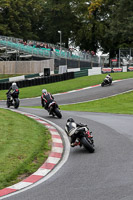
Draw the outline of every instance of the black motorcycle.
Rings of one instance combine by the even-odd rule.
[[[93,153],[95,151],[94,142],[93,138],[91,134],[93,132],[90,132],[88,127],[87,126],[88,130],[86,132],[85,127],[81,127],[77,129],[75,133],[76,137],[77,135],[76,141],[78,141],[78,143],[77,143],[80,147],[83,146],[84,146],[86,150],[87,150],[91,153]]]
[[[14,106],[15,110],[16,109],[18,108],[20,103],[19,98],[13,98],[11,94],[9,93],[7,93],[7,102],[6,102],[8,109],[10,106]]]
[[[103,87],[108,85],[109,87],[112,83],[112,78],[108,79],[110,80],[104,79],[103,82],[101,84],[102,88]]]
[[[49,104],[48,109],[49,115],[51,115],[55,116],[55,114],[58,118],[62,118],[62,115],[59,109],[59,108],[58,104],[54,101],[53,101]]]

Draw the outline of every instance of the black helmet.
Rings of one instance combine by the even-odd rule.
[[[74,119],[72,118],[70,118],[66,121],[69,122],[74,122]]]

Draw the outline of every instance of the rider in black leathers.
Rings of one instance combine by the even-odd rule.
[[[109,73],[105,78],[104,80],[108,83],[111,83],[112,82],[112,78]]]
[[[87,125],[81,123],[77,123],[72,119],[74,118],[69,118],[67,121],[65,128],[65,130],[67,134],[70,138],[71,139],[70,144],[71,142],[71,147],[73,147],[79,145],[79,141],[76,141],[77,135],[76,133],[75,133],[78,128],[83,127],[85,128],[85,131],[89,130],[88,126],[87,128]],[[93,140],[93,137],[92,138]]]
[[[51,102],[53,102],[54,98],[55,97],[51,96],[53,95],[48,92],[46,91],[48,90],[44,89],[42,91],[41,101],[42,107],[44,107],[47,111],[48,109],[48,107]]]
[[[10,95],[14,98],[12,99],[17,98],[18,98],[19,93],[19,89],[16,83],[15,82],[13,83],[12,84],[9,89],[7,93],[6,94],[10,96]]]

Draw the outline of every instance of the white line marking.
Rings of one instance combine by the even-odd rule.
[[[28,186],[34,183],[25,182],[21,181],[23,182],[20,182],[9,187],[7,187],[7,188],[19,190]],[[15,194],[15,193],[14,192],[14,194]]]

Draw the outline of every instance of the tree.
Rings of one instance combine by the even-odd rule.
[[[0,35],[12,36],[22,38],[26,40],[38,40],[55,44],[60,44],[60,36],[58,31],[62,31],[62,45],[68,48],[69,37],[78,47],[79,45],[81,49],[97,51],[100,47],[105,53],[110,52],[110,57],[114,57],[118,52],[119,48],[128,47],[133,47],[133,38],[132,34],[133,26],[133,1],[131,0],[64,0],[21,0],[0,0]]]
[[[121,0],[117,2],[117,3],[113,9],[112,20],[110,24],[110,28],[112,36],[113,37],[117,38],[119,40],[119,44],[118,47],[122,47],[126,46],[129,47],[133,46],[133,37],[132,33],[133,29],[133,1],[131,0],[123,1],[125,0]]]
[[[60,40],[60,36],[58,32],[59,31],[63,32],[62,33],[62,42],[66,48],[67,46],[68,48],[68,42],[75,19],[75,17],[71,11],[71,1],[69,0],[48,0],[44,6],[43,11],[41,22],[40,32],[39,35],[41,40],[44,41],[55,44],[59,44]]]
[[[0,26],[0,33],[1,35],[12,36],[27,39],[38,38],[37,33],[36,35],[38,27],[37,26],[41,12],[41,6],[42,8],[41,2],[42,4],[43,0],[40,0],[36,2],[35,0],[28,0],[30,1],[22,0],[23,1],[15,0],[6,0],[8,1],[1,0],[1,9],[0,13],[1,17]]]
[[[76,36],[76,44],[80,46],[82,50],[83,49],[97,51],[100,47],[105,53],[109,52],[111,57],[116,55],[117,51],[118,53],[118,48],[119,44],[121,41],[118,35],[116,38],[115,34],[119,31],[113,29],[113,25],[111,25],[114,20],[114,23],[116,19],[114,17],[115,13],[118,13],[118,9],[115,8],[118,6],[118,0],[92,0],[84,1],[86,0],[78,1],[80,0],[75,0],[76,8],[77,15],[79,16],[79,21],[78,19],[79,24],[78,28],[75,32]]]
[[[82,48],[80,49],[91,50],[92,50],[96,52],[99,47],[99,41],[101,37],[101,34],[103,30],[103,24],[101,21],[101,17],[100,13],[103,0],[91,0],[85,1],[87,0],[81,0],[83,1],[76,0],[74,5],[73,8],[75,13],[77,17],[77,24],[75,32],[76,38],[75,36],[76,45],[78,45]]]
[[[108,0],[106,0],[106,10],[108,14],[108,16],[106,20],[104,20],[104,22],[105,32],[103,36],[103,40],[101,41],[101,45],[104,50],[104,52],[109,52],[110,54],[110,58],[114,57],[119,55],[119,48],[123,48],[125,47],[129,48],[133,46],[133,38],[132,34],[133,26],[133,18],[132,16],[133,4],[132,0],[125,1],[123,0],[117,0],[113,2],[111,2]]]

